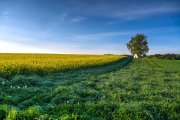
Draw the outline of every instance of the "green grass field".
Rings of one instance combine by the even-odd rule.
[[[172,60],[139,59],[133,60],[131,62],[131,58],[125,58],[110,64],[93,67],[77,69],[52,73],[45,76],[31,75],[15,75],[8,79],[1,77],[0,80],[0,119],[13,120],[21,120],[25,119],[30,120],[34,119],[43,120],[55,119],[70,120],[123,120],[176,120],[180,119],[180,61]]]

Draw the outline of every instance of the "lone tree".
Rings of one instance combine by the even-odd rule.
[[[131,52],[134,57],[137,58],[140,56],[145,56],[146,54],[146,52],[147,54],[149,50],[148,46],[147,37],[143,34],[137,34],[133,37],[132,37],[130,41],[129,42],[128,44],[127,42],[127,47]]]

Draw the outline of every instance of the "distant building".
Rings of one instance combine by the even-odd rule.
[[[136,54],[134,54],[134,58],[138,58],[138,55]]]

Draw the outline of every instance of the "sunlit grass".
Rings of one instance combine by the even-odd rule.
[[[74,70],[76,71],[70,71],[54,73],[43,77],[36,75],[27,76],[23,75],[17,75],[8,80],[4,78],[0,78],[0,82],[5,84],[0,84],[0,105],[0,115],[1,119],[6,119],[15,116],[15,118],[24,119],[96,119],[94,120],[120,119],[124,120],[129,119],[135,120],[146,119],[161,119],[178,120],[180,117],[179,112],[180,114],[180,69],[176,66],[180,66],[180,61],[143,59],[133,60],[129,64],[130,58],[125,58],[118,62],[107,65],[96,67]],[[14,86],[16,88],[10,88],[10,86]],[[17,86],[21,86],[18,90]],[[26,85],[28,87],[22,87]]]

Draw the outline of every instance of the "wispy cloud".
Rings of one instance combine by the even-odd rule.
[[[58,17],[60,18],[58,18],[60,23],[64,22],[64,20],[65,22],[68,16],[68,14],[67,13],[63,13]]]
[[[7,0],[4,0],[3,4],[0,4],[0,52],[43,52],[66,53],[111,53],[120,51],[127,52],[126,44],[132,36],[138,33],[143,33],[148,36],[148,40],[153,40],[151,44],[160,44],[162,40],[167,45],[169,45],[168,40],[164,40],[169,38],[175,43],[170,47],[172,47],[179,43],[179,34],[180,30],[179,26],[180,2],[179,0],[108,0],[75,0],[69,1],[65,0],[59,1],[58,0],[52,1],[33,0],[28,2],[21,0],[15,2],[11,2]]]
[[[9,13],[10,12],[5,11],[3,12],[2,13],[3,17],[6,18],[8,17]]]
[[[4,52],[25,53],[61,53],[86,54],[103,54],[107,53],[122,54],[130,54],[126,47],[126,44],[132,35],[133,35],[138,31],[128,31],[124,32],[110,32],[100,33],[81,35],[76,35],[69,37],[63,39],[65,40],[62,41],[46,41],[42,42],[42,39],[40,42],[37,38],[35,39],[31,39],[24,37],[15,37],[10,39],[0,38],[0,52]],[[150,43],[150,54],[158,53],[157,52],[161,53],[165,53],[169,52],[176,53],[180,52],[179,48],[173,44],[172,45],[168,44],[168,46],[165,44],[161,44],[161,47],[156,45],[156,43],[154,46],[153,42],[151,45]],[[150,29],[142,30],[142,31],[148,34],[149,32],[151,33],[159,31],[162,33],[167,32],[174,32],[172,31],[176,28],[158,28],[154,29]],[[118,36],[120,40],[119,42],[113,42],[111,41],[113,36]],[[156,40],[162,41],[163,38],[153,38]],[[106,39],[112,42],[105,43],[107,42],[102,42]],[[124,36],[125,36],[125,40],[120,39]],[[67,38],[68,41],[66,41]]]
[[[115,21],[108,21],[106,24],[110,25],[115,24]]]
[[[76,17],[72,17],[70,20],[71,23],[75,23],[83,21],[85,18],[86,17],[77,16]]]
[[[143,17],[146,17],[150,15],[159,14],[173,12],[180,11],[180,8],[177,8],[173,6],[166,6],[168,5],[164,6],[154,7],[148,8],[144,8],[132,10],[128,10],[124,12],[114,11],[116,12],[112,13],[111,17],[118,17],[120,18],[129,20],[134,19],[139,19]]]
[[[180,27],[164,27],[166,28],[161,28],[145,29],[134,30],[124,31],[120,31],[104,32],[99,33],[85,34],[81,34],[72,36],[67,38],[68,39],[80,41],[101,41],[105,39],[105,38],[107,39],[108,37],[110,41],[111,39],[109,38],[114,37],[120,36],[118,37],[126,36],[130,36],[134,35],[138,33],[146,33],[144,34],[155,33],[159,34],[162,33],[160,34],[165,33],[170,33],[176,31],[180,31]]]
[[[10,13],[7,11],[0,11],[0,18],[5,19],[7,19]]]
[[[99,41],[104,39],[105,38],[106,38],[114,36],[118,36],[129,35],[133,33],[134,32],[129,31],[123,32],[119,31],[121,32],[105,32],[101,33],[87,34],[83,34],[71,36],[72,37],[68,39],[70,39],[80,41],[97,41],[95,40]]]
[[[124,20],[128,20],[137,19],[150,16],[150,15],[166,13],[175,12],[180,12],[180,8],[178,4],[180,4],[180,2],[177,0],[172,1],[166,0],[159,1],[155,0],[148,0],[150,1],[140,0],[136,1],[130,0],[112,0],[110,3],[108,0],[100,1],[96,1],[96,2],[92,0],[92,2],[86,2],[82,0],[78,0],[80,1],[75,3],[76,7],[82,10],[83,9],[85,9],[85,11],[79,11],[82,13],[88,14],[94,16],[100,16],[116,18]],[[95,2],[97,4],[92,4]]]
[[[82,16],[76,16],[65,13],[62,13],[59,18],[59,20],[60,22],[58,23],[69,23],[67,22],[72,23],[77,23],[82,21],[86,18]]]
[[[120,52],[119,45],[115,44],[108,44],[101,46],[91,47],[87,47],[73,43],[58,43],[54,42],[38,43],[25,43],[9,41],[0,39],[0,52],[3,53],[55,53],[72,54],[103,54],[107,53],[120,54],[124,54],[129,52],[126,50],[124,51],[122,46]]]

